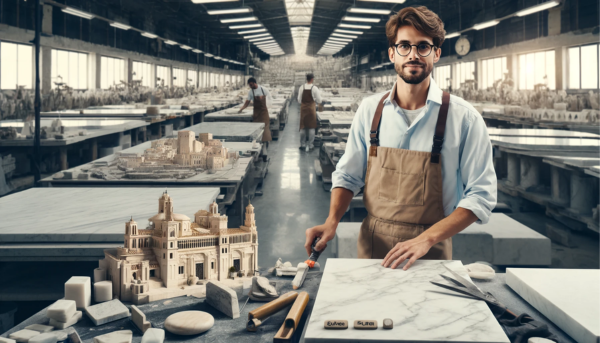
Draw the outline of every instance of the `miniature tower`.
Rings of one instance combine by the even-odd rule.
[[[166,189],[165,191],[159,199],[159,213],[164,213],[165,211],[165,203],[168,201],[170,201],[170,197],[167,192]]]
[[[256,230],[255,214],[253,204],[252,206],[250,202],[249,204],[246,208],[245,215],[245,220],[244,224],[241,228],[241,229],[255,232]]]
[[[195,133],[191,131],[185,131],[183,130],[178,132],[178,142],[177,153],[180,154],[190,154],[192,151],[193,153],[195,137]]]
[[[136,249],[137,247],[135,236],[139,235],[138,234],[137,222],[135,222],[131,217],[130,221],[126,222],[125,234],[124,239],[124,247],[127,249]]]

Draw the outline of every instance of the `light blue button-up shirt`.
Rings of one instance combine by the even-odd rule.
[[[497,200],[497,180],[493,164],[492,146],[483,118],[469,103],[458,97],[451,95],[442,151],[443,203],[445,216],[449,216],[458,206],[470,210],[478,217],[478,223],[486,224]],[[409,126],[401,109],[394,99],[396,84],[392,89],[390,95],[384,102],[379,137],[380,146],[410,150],[431,152],[435,128],[442,99],[442,91],[431,77],[425,110]],[[339,161],[332,177],[333,188],[341,187],[352,191],[356,195],[364,185],[370,139],[370,130],[377,105],[385,93],[380,93],[363,100],[355,115],[344,154]]]

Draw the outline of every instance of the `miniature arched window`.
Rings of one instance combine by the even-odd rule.
[[[132,248],[136,248],[136,240],[132,240]]]
[[[125,241],[124,243],[124,247],[127,248],[128,248],[128,241]]]
[[[175,237],[175,231],[174,230],[170,232],[170,237]]]
[[[133,274],[133,279],[136,280],[137,279],[137,275],[135,271]]]
[[[170,259],[173,259],[173,253],[170,253]]]
[[[170,245],[171,248],[173,248],[173,242],[171,242]]]

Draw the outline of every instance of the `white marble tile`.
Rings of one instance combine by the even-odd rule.
[[[126,223],[132,216],[138,223],[140,227],[145,227],[149,218],[158,213],[158,200],[166,188],[159,187],[129,188],[35,188],[0,198],[0,217],[2,221],[0,228],[0,243],[21,242],[122,242]],[[200,209],[208,210],[209,205],[214,201],[220,192],[219,188],[169,188],[168,191],[174,202],[174,211],[192,217]]]
[[[508,268],[506,272],[506,283],[519,295],[579,343],[600,343],[600,270],[556,269]]]
[[[330,259],[327,263],[305,336],[306,343],[336,342],[358,341],[363,342],[452,342],[509,343],[508,339],[486,304],[481,301],[458,296],[430,283],[430,281],[445,281],[438,275],[447,272],[441,263],[447,263],[449,267],[468,279],[466,272],[460,261],[419,260],[407,271],[384,268],[380,265],[381,260],[355,259]],[[376,320],[381,324],[385,318],[392,318],[395,327],[391,330],[378,329],[374,330],[324,330],[324,320],[347,320],[350,324],[357,320]]]

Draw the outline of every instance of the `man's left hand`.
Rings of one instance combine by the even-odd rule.
[[[413,263],[427,253],[433,245],[429,238],[420,235],[420,236],[403,242],[397,243],[388,253],[381,264],[385,268],[389,267],[395,269],[406,260],[409,260],[403,268],[404,271],[408,270]]]

